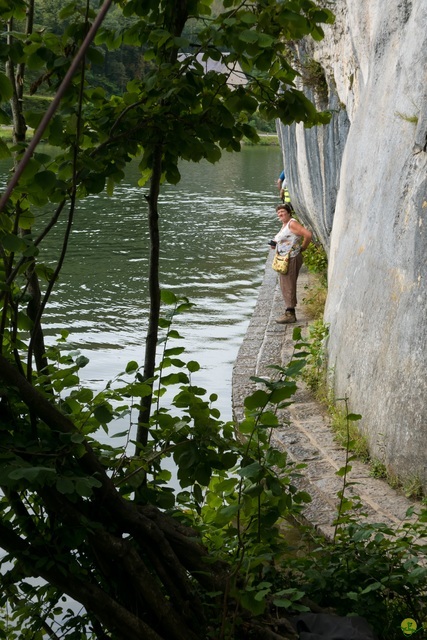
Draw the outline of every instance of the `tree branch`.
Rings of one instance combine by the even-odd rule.
[[[118,637],[126,640],[169,640],[161,636],[142,620],[131,613],[97,586],[87,580],[81,580],[67,571],[63,572],[57,569],[55,565],[50,564],[48,569],[45,561],[46,557],[44,546],[40,544],[36,546],[21,538],[10,528],[0,523],[0,545],[20,561],[25,568],[34,576],[34,570],[29,558],[38,563],[37,575],[58,588],[64,593],[81,603],[111,629],[115,629]]]
[[[54,114],[65,92],[88,49],[108,11],[111,5],[113,0],[105,0],[86,37],[71,64],[52,102],[44,115],[13,176],[9,182],[0,200],[0,211],[3,210],[29,161],[34,151],[41,139],[46,128]]]

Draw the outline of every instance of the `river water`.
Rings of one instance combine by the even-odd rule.
[[[162,187],[159,206],[161,237],[161,286],[190,299],[195,307],[178,317],[174,326],[184,338],[186,353],[180,358],[199,361],[202,369],[192,376],[192,383],[219,395],[217,405],[223,419],[231,419],[231,380],[232,368],[255,305],[268,251],[267,241],[277,232],[278,225],[274,209],[278,199],[276,180],[282,168],[280,148],[245,146],[240,153],[225,154],[219,163],[181,164],[182,181],[176,186],[166,185]],[[148,311],[148,247],[147,206],[143,195],[146,191],[137,186],[138,172],[136,165],[129,167],[126,178],[110,198],[102,193],[78,202],[68,255],[58,283],[51,297],[44,320],[44,326],[51,343],[63,328],[70,332],[66,345],[88,357],[90,362],[81,372],[83,380],[94,389],[101,389],[133,359],[142,364]],[[45,252],[53,266],[59,253],[59,232],[48,237]]]

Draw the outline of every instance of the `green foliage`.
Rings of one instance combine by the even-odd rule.
[[[313,90],[320,102],[327,102],[328,94],[328,87],[324,71],[320,63],[312,59],[306,59],[301,66],[301,72],[302,80],[305,86]]]
[[[326,281],[328,264],[327,255],[323,247],[320,243],[316,242],[311,242],[308,246],[304,253],[304,263],[307,267],[310,272],[318,274],[320,277]]]
[[[304,252],[304,263],[308,270],[312,274],[311,280],[304,298],[304,306],[309,315],[316,321],[320,321],[323,317],[327,294],[327,272],[328,264],[327,255],[322,245],[317,242],[311,242]]]
[[[248,139],[244,139],[244,144],[250,146],[279,146],[279,141],[277,135],[271,135],[265,134],[267,135],[260,135],[258,141],[249,141]]]
[[[368,619],[381,639],[398,640],[402,637],[400,626],[403,619],[409,617],[417,620],[419,624],[425,619],[427,612],[427,570],[423,565],[426,549],[425,539],[427,515],[425,509],[416,514],[410,509],[401,527],[394,528],[380,523],[370,523],[357,511],[347,516],[345,526],[340,527],[334,543],[328,544],[321,540],[318,549],[306,556],[303,569],[309,596],[321,605],[331,606],[341,615],[361,615]]]
[[[274,121],[267,121],[261,117],[258,113],[254,113],[249,123],[249,124],[255,128],[259,132],[265,133],[269,133],[277,135],[276,129],[276,125]]]
[[[89,442],[112,477],[122,497],[130,497],[137,490],[140,503],[167,510],[179,521],[196,529],[207,546],[212,562],[226,560],[233,568],[229,576],[230,619],[236,623],[243,610],[257,616],[271,608],[298,611],[308,610],[300,601],[304,591],[288,587],[285,578],[277,574],[278,561],[289,547],[279,525],[283,519],[297,514],[310,497],[295,486],[294,479],[301,471],[289,462],[287,455],[271,446],[271,430],[280,426],[277,410],[287,406],[296,390],[295,378],[305,364],[300,352],[287,367],[275,367],[275,379],[254,379],[261,387],[247,398],[245,418],[237,428],[231,423],[223,423],[213,404],[216,398],[192,383],[192,375],[200,368],[197,362],[184,360],[184,347],[172,345],[183,338],[171,325],[176,315],[190,309],[190,302],[164,290],[161,297],[169,307],[161,321],[162,333],[158,342],[164,349],[155,376],[154,410],[150,421],[148,442],[137,458],[126,453],[131,430],[110,436],[124,438],[124,446],[101,445],[94,437],[100,428],[108,432],[112,421],[128,416],[131,426],[141,397],[149,393],[149,386],[142,380],[138,364],[133,361],[97,395],[79,383],[78,370],[88,362],[77,353],[63,355],[60,345],[50,348],[49,358],[52,363],[37,383],[43,393],[52,393],[75,428],[68,434],[50,429],[42,421],[26,446],[32,453],[28,461],[14,440],[16,436],[5,421],[1,423],[2,442],[7,452],[3,454],[0,482],[5,493],[2,503],[3,512],[14,524],[12,495],[24,494],[37,513],[37,531],[47,542],[52,534],[49,516],[43,513],[43,492],[50,491],[62,495],[78,510],[84,500],[93,500],[102,483],[94,476],[82,475],[79,462],[85,454],[85,442]],[[43,576],[53,562],[65,574],[89,570],[86,557],[91,555],[86,533],[94,526],[94,535],[99,526],[87,519],[84,523],[77,519],[74,525],[58,523],[61,542],[46,560],[33,556]],[[17,619],[34,615],[30,610],[39,611],[46,587],[28,586],[18,581]],[[19,418],[21,439],[31,432],[31,419],[22,404],[14,403],[16,412],[20,406]],[[164,465],[172,456],[181,490],[173,491],[169,483],[171,475]],[[51,620],[60,609],[60,592],[51,586],[52,609],[46,615]],[[170,387],[176,388],[169,410],[161,401]],[[79,616],[79,627],[84,631],[88,619]],[[12,388],[3,390],[12,405]],[[22,599],[24,594],[32,600],[24,608]],[[12,594],[3,582],[5,598]]]
[[[300,601],[304,594],[302,590],[287,586],[286,577],[280,575],[280,565],[290,546],[280,524],[284,519],[297,515],[310,496],[297,488],[293,481],[301,473],[301,466],[292,465],[285,453],[271,446],[271,431],[281,426],[277,411],[289,405],[296,388],[295,378],[304,365],[301,353],[295,353],[295,359],[286,367],[274,367],[274,379],[252,378],[259,385],[263,385],[245,399],[245,417],[235,431],[231,424],[222,424],[221,429],[222,444],[228,441],[229,449],[221,452],[222,465],[215,461],[212,450],[209,460],[201,449],[199,440],[196,447],[186,443],[178,446],[179,455],[175,457],[181,486],[188,487],[190,466],[198,471],[203,463],[202,476],[194,477],[192,489],[177,494],[177,502],[186,507],[185,520],[192,516],[192,526],[199,529],[208,547],[212,561],[227,558],[232,568],[228,581],[228,598],[234,603],[230,619],[220,622],[233,628],[246,610],[256,617],[271,609],[283,609],[296,612],[309,610]],[[191,387],[183,387],[174,400],[175,406],[188,407]],[[208,434],[210,446],[217,436],[217,431]],[[196,422],[189,432],[195,437]]]
[[[404,618],[413,618],[421,626],[427,614],[427,571],[424,560],[427,549],[427,512],[424,506],[416,512],[415,506],[409,508],[402,523],[397,527],[374,522],[363,512],[360,498],[353,489],[351,497],[347,489],[358,485],[350,480],[352,456],[351,425],[359,421],[362,416],[348,412],[347,398],[345,402],[346,442],[346,459],[343,467],[335,473],[342,479],[342,488],[337,494],[338,502],[334,536],[332,542],[318,537],[309,531],[310,542],[306,547],[304,556],[289,559],[287,567],[290,583],[296,588],[302,584],[306,595],[322,607],[332,608],[337,614],[345,616],[358,615],[365,617],[371,624],[381,640],[399,640],[401,636],[401,623]]]
[[[365,462],[369,462],[370,458],[368,443],[366,438],[363,433],[359,430],[358,426],[352,423],[348,425],[346,414],[339,405],[339,400],[333,398],[329,395],[326,399],[328,406],[329,413],[331,417],[331,425],[337,442],[343,446],[347,446],[347,441],[349,440],[349,447],[356,457]]]
[[[305,295],[303,301],[305,311],[314,322],[320,322],[323,320],[326,301],[327,299],[327,291],[326,280],[321,276],[314,274],[306,288]]]
[[[25,495],[35,514],[36,531],[43,534],[43,546],[52,541],[49,557],[34,556],[42,576],[53,565],[71,579],[76,573],[94,571],[90,539],[100,535],[102,530],[89,514],[82,520],[53,523],[43,509],[42,496],[47,490],[65,496],[76,509],[87,500],[93,501],[101,483],[94,477],[82,474],[78,464],[85,452],[83,443],[89,441],[123,497],[130,499],[137,490],[140,503],[168,512],[182,526],[192,525],[207,547],[210,565],[227,562],[227,590],[204,592],[203,605],[210,613],[210,624],[230,639],[249,618],[276,617],[307,611],[306,596],[322,607],[333,607],[340,615],[361,614],[383,634],[381,640],[394,640],[403,611],[417,619],[426,614],[426,570],[418,559],[426,553],[424,541],[427,512],[423,511],[415,522],[412,516],[396,532],[381,524],[369,524],[358,511],[357,498],[347,498],[351,455],[337,475],[342,478],[334,544],[318,539],[316,548],[295,556],[283,524],[287,518],[297,518],[311,497],[297,487],[296,481],[304,468],[291,464],[286,453],[271,446],[271,430],[285,427],[280,413],[293,401],[298,376],[318,354],[302,339],[300,327],[294,329],[295,353],[288,365],[272,367],[271,378],[252,378],[258,388],[245,399],[245,418],[237,425],[222,422],[214,404],[216,398],[192,383],[199,364],[186,358],[181,335],[172,327],[176,315],[187,311],[192,304],[171,292],[161,291],[165,310],[160,324],[162,353],[155,377],[155,408],[150,421],[148,441],[140,457],[130,456],[127,449],[139,401],[148,391],[137,362],[133,361],[97,395],[77,383],[70,389],[67,382],[87,361],[77,353],[63,353],[65,334],[50,354],[51,368],[40,382],[43,392],[54,393],[64,412],[76,426],[74,433],[53,432],[40,421],[36,438],[26,449],[31,452],[30,463],[12,440],[12,433],[5,420],[1,424],[2,441],[8,453],[3,453],[1,484],[6,492],[0,505],[11,526],[18,526],[13,511],[17,494]],[[53,621],[62,618],[61,633],[67,637],[89,638],[90,615],[76,614],[61,601],[62,592],[52,585],[33,585],[18,570],[19,564],[2,577],[3,607],[9,601],[8,638],[17,637],[18,630],[42,638]],[[13,403],[16,411],[21,406],[18,431],[21,439],[31,432],[31,420],[22,404]],[[102,445],[94,438],[99,427],[125,442],[119,445]],[[174,458],[180,489],[172,490],[165,460]],[[114,434],[112,419],[128,417],[130,428]],[[347,453],[351,446],[349,426],[361,418],[347,412]],[[162,405],[161,400],[174,388],[170,409]]]
[[[387,469],[384,463],[376,458],[374,458],[370,460],[370,474],[372,477],[379,478],[387,478]]]
[[[306,365],[302,373],[302,377],[310,389],[315,392],[324,387],[326,371],[325,362],[325,352],[326,342],[328,335],[328,327],[324,324],[322,320],[318,320],[309,325],[308,330],[308,334],[304,339],[301,335],[298,347],[304,349],[306,361]]]
[[[95,14],[95,3],[72,2],[64,6],[56,0],[37,1],[34,31],[24,33],[25,3],[15,1],[0,8],[0,18],[5,29],[15,28],[0,48],[1,62],[24,63],[29,75],[0,74],[0,97],[4,103],[22,90],[24,110],[14,117],[14,141],[0,146],[0,155],[12,158],[19,182],[0,213],[0,543],[3,549],[0,605],[8,618],[0,629],[11,636],[46,638],[54,622],[61,625],[60,637],[162,638],[257,637],[251,621],[276,618],[306,610],[305,593],[327,605],[372,613],[379,594],[388,606],[378,610],[395,621],[391,592],[398,603],[423,602],[426,578],[407,544],[415,530],[393,545],[386,529],[355,529],[346,492],[350,457],[341,473],[340,515],[334,549],[324,545],[307,566],[303,557],[296,561],[295,577],[290,575],[292,552],[283,527],[285,519],[298,516],[310,497],[298,488],[297,477],[303,471],[271,444],[272,431],[286,426],[282,411],[292,402],[302,370],[320,373],[326,329],[318,325],[307,340],[295,329],[295,355],[289,365],[273,367],[271,378],[255,378],[256,390],[245,400],[245,416],[239,425],[222,421],[213,395],[197,385],[198,362],[188,360],[173,318],[191,308],[191,303],[170,292],[161,292],[163,312],[155,338],[158,355],[153,375],[133,359],[102,390],[95,392],[81,383],[79,373],[88,360],[69,349],[65,332],[54,346],[44,346],[41,321],[65,259],[78,201],[121,183],[127,163],[138,157],[141,185],[150,184],[149,206],[155,207],[159,182],[178,183],[183,160],[216,162],[224,151],[238,151],[244,138],[255,142],[258,117],[266,121],[301,122],[308,127],[328,123],[330,114],[318,111],[294,83],[298,75],[283,44],[304,37],[322,38],[322,25],[333,21],[332,13],[309,0],[282,2],[175,3],[131,0],[115,7],[85,55],[85,62],[62,95],[59,106],[42,133],[47,146],[19,165],[26,146],[25,127],[40,128],[44,100],[48,109]],[[43,262],[38,255],[47,233],[57,223],[65,231],[56,255]],[[306,254],[306,264],[317,270],[324,267],[324,256],[313,247]],[[236,63],[244,70],[246,85],[231,86],[231,73]],[[97,69],[108,67],[115,77],[98,82]],[[346,414],[346,444],[350,450],[352,417]],[[2,104],[0,122],[9,123],[12,111]],[[222,64],[220,70],[205,70],[203,63],[208,59]],[[142,407],[149,402],[149,418],[141,420]],[[144,431],[146,438],[135,437],[136,429]],[[153,299],[160,294],[152,280]],[[399,573],[410,583],[405,589]]]
[[[331,425],[336,439],[339,444],[349,449],[360,459],[365,462],[369,461],[370,457],[367,439],[352,420],[348,420],[347,412],[342,410],[339,399],[334,398],[326,378],[327,374],[325,357],[326,343],[329,329],[322,320],[317,320],[308,326],[308,335],[301,338],[297,346],[305,351],[306,365],[302,373],[302,378],[310,390],[314,392],[317,398],[326,405],[331,421]]]

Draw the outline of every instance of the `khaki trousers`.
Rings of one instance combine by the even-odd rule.
[[[282,294],[287,309],[288,308],[295,308],[297,304],[297,280],[299,272],[303,262],[301,253],[298,253],[296,257],[290,258],[288,271],[287,275],[279,274],[279,282]]]

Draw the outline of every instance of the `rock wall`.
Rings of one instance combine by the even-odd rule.
[[[423,0],[357,0],[337,0],[334,6],[336,24],[325,29],[325,40],[306,46],[299,53],[306,60],[310,57],[321,64],[328,86],[328,107],[334,109],[332,123],[325,127],[304,130],[302,126],[280,127],[285,169],[293,202],[305,221],[309,222],[327,249],[329,257],[329,285],[325,320],[330,326],[328,353],[330,377],[337,398],[348,397],[351,411],[362,414],[360,427],[369,440],[372,455],[385,463],[389,471],[414,484],[421,483],[427,490],[427,347],[427,2]]]

